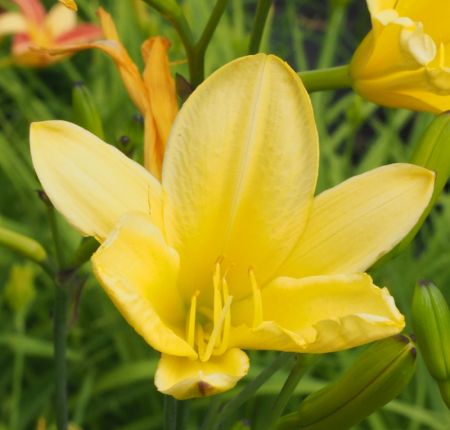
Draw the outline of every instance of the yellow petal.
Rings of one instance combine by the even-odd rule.
[[[159,162],[159,170],[160,170],[167,140],[173,123],[178,110],[175,82],[170,72],[168,57],[167,52],[170,46],[168,39],[161,37],[151,37],[142,46],[142,52],[145,64],[145,68],[143,78],[149,94],[152,113],[157,131],[158,139],[156,148],[144,148],[144,152],[148,154],[155,152]],[[152,162],[146,156],[147,161],[146,166]]]
[[[104,239],[122,214],[131,211],[150,213],[157,226],[161,227],[161,189],[157,180],[138,164],[129,159],[114,147],[105,143],[89,132],[74,124],[63,121],[47,121],[32,123],[30,134],[31,150],[34,167],[44,189],[55,206],[72,224],[85,235],[94,236],[100,240]]]
[[[160,231],[153,225],[150,217],[142,214],[125,214],[113,231],[92,258],[94,273],[111,299],[133,328],[155,349],[169,354],[196,357],[196,353],[184,339],[185,322],[185,309],[177,289],[177,280],[179,261],[177,253],[167,245]]]
[[[182,357],[178,357],[162,354],[155,377],[155,382],[156,386],[159,391],[172,396],[180,400],[196,397],[200,397],[209,396],[229,390],[234,387],[239,380],[247,374],[249,365],[249,361],[247,355],[241,350],[235,348],[227,351],[222,356],[214,356],[206,362]]]
[[[224,256],[223,265],[232,268],[228,274],[230,292],[235,298],[247,294],[251,287],[248,281],[248,270],[251,265],[262,282],[273,273],[276,267],[287,255],[304,228],[316,181],[318,157],[318,140],[310,100],[298,76],[282,61],[276,57],[260,54],[239,59],[223,67],[206,80],[190,97],[181,109],[173,128],[164,160],[162,183],[167,195],[166,227],[170,241],[180,254],[182,287],[189,298],[194,290],[209,286],[212,269],[219,256]]]
[[[398,0],[366,0],[368,5],[369,11],[372,15],[386,9],[392,9],[394,8],[397,1]]]
[[[408,17],[415,21],[419,21],[423,23],[425,31],[438,41],[450,41],[450,27],[448,24],[449,5],[448,0],[433,0],[432,6],[427,1],[421,0],[412,1],[410,0],[399,0],[397,3],[395,8],[399,15]]]
[[[53,38],[55,38],[66,32],[67,32],[75,28],[77,23],[77,17],[76,12],[67,8],[65,5],[59,3],[52,7],[46,17],[45,23]]]
[[[393,164],[378,168],[350,179],[322,193],[315,199],[307,227],[289,258],[279,270],[278,274],[296,277],[325,274],[354,273],[363,272],[384,254],[394,247],[415,225],[430,200],[434,184],[434,173],[417,166],[405,164]]]
[[[13,12],[4,13],[0,14],[0,36],[11,34],[15,34],[25,32],[27,31],[27,24],[24,18],[21,14]]]
[[[356,346],[398,333],[404,326],[404,318],[395,307],[394,300],[386,289],[381,289],[375,286],[367,274],[320,276],[297,279],[284,277],[278,278],[261,290],[263,314],[263,322],[256,327],[252,327],[252,313],[253,301],[249,299],[236,303],[232,308],[232,323],[234,327],[230,335],[232,346],[252,349],[275,349],[285,351],[320,353],[331,352]]]

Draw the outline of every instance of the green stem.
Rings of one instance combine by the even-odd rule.
[[[60,237],[57,222],[55,210],[53,206],[48,206],[48,214],[51,231],[55,250],[55,257],[58,271],[61,271],[64,266],[64,257],[63,248]]]
[[[171,22],[178,34],[184,46],[187,56],[190,76],[191,80],[195,73],[194,48],[195,42],[192,30],[183,13],[179,5],[173,0],[144,0],[147,4],[159,12]]]
[[[199,85],[204,79],[204,67],[206,50],[210,42],[220,20],[225,10],[229,0],[217,0],[206,25],[199,39],[194,48],[194,62],[193,75],[191,75],[191,84],[195,87]]]
[[[66,351],[67,343],[67,323],[68,301],[68,294],[67,290],[68,278],[62,276],[58,276],[54,278],[55,288],[54,325],[54,350],[55,372],[55,409],[57,430],[67,430],[68,424],[67,391]],[[55,256],[58,273],[62,273],[64,266],[64,262],[63,249],[60,236],[54,207],[49,205],[48,210],[49,221],[55,248]]]
[[[170,396],[164,396],[164,430],[177,430],[177,417],[178,401]]]
[[[16,347],[15,353],[13,373],[13,377],[11,399],[11,412],[9,426],[11,430],[19,430],[20,403],[22,388],[22,383],[24,367],[25,357],[23,351]],[[25,319],[25,312],[19,311],[16,315],[16,330],[19,335],[24,335]]]
[[[309,93],[318,91],[333,90],[344,88],[352,88],[352,80],[349,73],[349,65],[335,67],[302,72],[300,72],[299,75]]]
[[[69,261],[66,269],[72,271],[77,269],[89,260],[94,252],[99,248],[99,244],[92,236],[87,238],[83,238],[73,256]]]
[[[305,354],[297,354],[295,363],[291,371],[274,403],[270,417],[267,426],[270,429],[277,421],[281,416],[295,389],[301,379],[309,368],[312,361],[312,356]]]
[[[210,430],[216,430],[223,421],[232,414],[243,404],[248,400],[253,397],[256,391],[275,373],[285,364],[292,359],[293,354],[287,353],[280,353],[272,363],[266,368],[252,381],[243,388],[239,394],[238,394],[224,406],[221,412],[217,414],[210,427]]]
[[[67,335],[67,318],[68,300],[66,286],[64,282],[55,282],[55,297],[54,320],[54,351],[56,386],[56,402],[55,400],[57,428],[59,430],[67,430],[68,421],[67,402],[67,384],[66,359],[65,355],[66,351]]]
[[[259,50],[265,26],[271,5],[272,5],[272,0],[258,0],[256,12],[256,16],[254,22],[248,49],[248,54],[256,54]]]

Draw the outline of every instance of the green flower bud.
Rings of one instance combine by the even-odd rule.
[[[375,343],[365,350],[347,371],[337,380],[317,392],[311,394],[301,403],[298,411],[282,418],[278,423],[277,430],[291,430],[295,429],[314,430],[341,430],[348,429],[355,425],[397,396],[409,382],[415,370],[416,358],[415,346],[411,339],[405,336],[398,335]]]
[[[33,300],[35,296],[34,277],[34,268],[29,264],[24,264],[22,265],[14,265],[11,269],[4,291],[4,297],[7,304],[17,313],[23,312]]]
[[[430,374],[438,381],[446,381],[450,380],[450,310],[444,297],[438,288],[430,282],[423,281],[416,286],[413,299],[412,308],[412,322],[418,346],[421,351]]]
[[[93,100],[91,94],[83,83],[79,82],[74,84],[72,92],[72,100],[73,116],[74,122],[93,133],[102,139],[104,138],[104,135],[102,123],[100,116]]]

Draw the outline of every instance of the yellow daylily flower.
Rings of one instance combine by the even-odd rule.
[[[163,37],[151,37],[142,44],[142,54],[145,64],[145,68],[142,74],[130,57],[127,51],[121,42],[111,16],[103,8],[99,8],[97,12],[106,40],[101,40],[90,43],[82,43],[51,51],[54,54],[69,53],[89,49],[99,49],[111,57],[115,63],[120,73],[125,86],[131,99],[144,117],[145,122],[144,155],[144,165],[155,177],[160,178],[163,158],[166,144],[169,133],[178,110],[178,106],[175,83],[170,71],[167,52],[170,46],[169,40]]]
[[[61,4],[55,4],[47,14],[40,0],[14,0],[20,10],[19,12],[7,12],[0,15],[0,36],[14,34],[12,45],[12,57],[15,64],[29,66],[40,67],[49,65],[66,57],[68,54],[52,56],[46,51],[52,49],[63,49],[67,46],[76,43],[85,43],[101,37],[101,31],[99,27],[89,24],[77,24],[76,13]]]
[[[348,348],[398,333],[404,326],[404,319],[386,288],[379,289],[363,271],[399,242],[415,224],[432,196],[434,173],[415,165],[395,164],[369,171],[314,197],[318,166],[318,138],[309,96],[297,74],[278,57],[260,54],[239,59],[219,69],[192,93],[176,118],[165,155],[161,182],[113,147],[76,125],[58,120],[34,123],[31,128],[31,149],[34,167],[45,190],[54,205],[82,234],[94,236],[102,243],[92,260],[96,277],[126,319],[151,346],[162,353],[154,382],[160,391],[180,399],[214,394],[230,389],[248,372],[248,357],[241,349],[265,349],[311,353],[323,353]]]
[[[448,0],[435,0],[431,2],[424,0],[367,0],[372,22],[372,29],[362,42],[356,51],[351,62],[350,73],[354,81],[354,89],[367,99],[382,105],[437,113],[450,110],[450,12]]]

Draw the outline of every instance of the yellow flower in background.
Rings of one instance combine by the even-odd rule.
[[[446,0],[367,0],[372,22],[372,30],[365,38],[355,53],[351,64],[350,73],[354,81],[354,89],[364,97],[376,103],[387,106],[439,113],[450,109],[450,3]]]
[[[387,289],[379,289],[364,271],[402,239],[418,220],[433,193],[434,173],[417,166],[405,164],[388,165],[355,177],[314,197],[318,168],[318,138],[309,96],[295,72],[277,57],[261,54],[238,59],[218,70],[193,92],[179,112],[170,136],[164,160],[161,183],[139,165],[82,128],[60,120],[34,123],[31,128],[31,149],[34,167],[46,192],[57,209],[83,234],[96,237],[102,244],[92,258],[95,275],[125,318],[152,347],[162,353],[155,379],[158,390],[180,399],[215,394],[232,388],[248,371],[248,357],[241,349],[262,349],[308,353],[323,353],[353,347],[400,332],[405,323]]]
[[[84,43],[99,38],[102,32],[96,25],[84,24],[77,25],[76,13],[68,9],[63,4],[56,4],[47,14],[40,0],[14,0],[20,10],[19,12],[7,12],[0,15],[0,36],[14,34],[12,45],[12,58],[15,64],[27,66],[40,67],[49,65],[66,57],[68,55],[60,55],[52,56],[42,49],[57,49],[73,43]]]
[[[167,53],[171,43],[165,37],[151,37],[142,44],[141,50],[145,65],[143,73],[140,72],[121,42],[111,16],[103,8],[99,8],[98,15],[106,40],[101,40],[90,43],[77,44],[60,49],[52,50],[52,54],[71,53],[82,50],[95,48],[104,52],[113,59],[120,73],[125,86],[132,101],[144,116],[145,124],[144,153],[144,165],[155,177],[160,178],[162,165],[167,139],[175,117],[178,111],[178,106],[175,83],[170,71]]]

